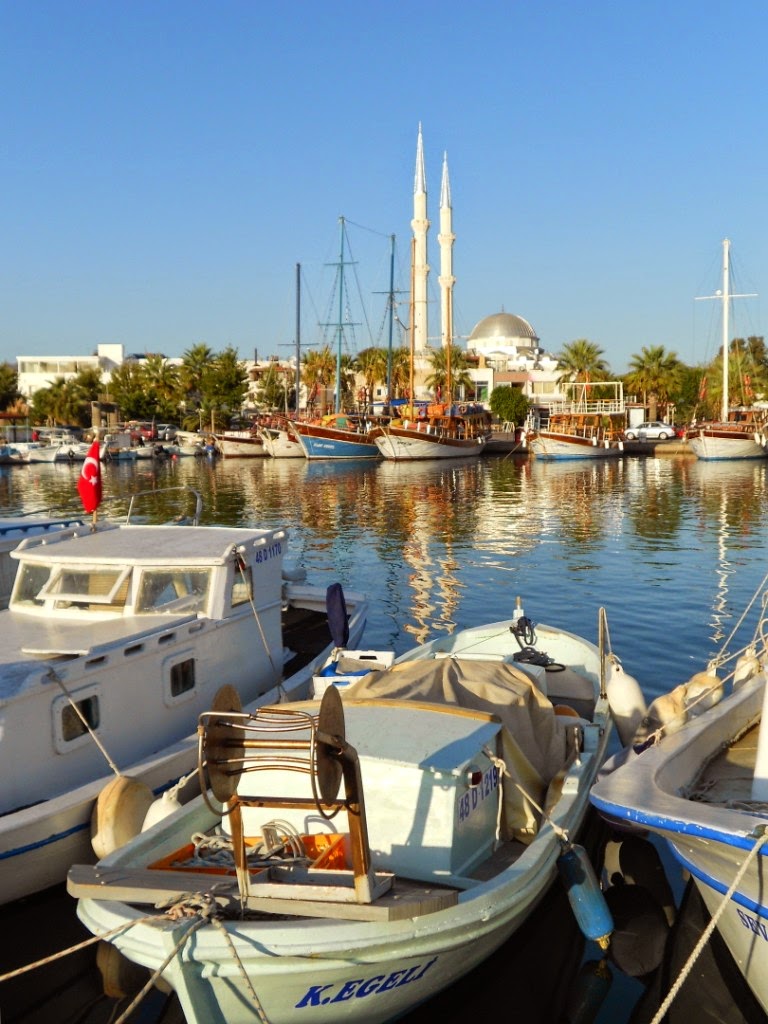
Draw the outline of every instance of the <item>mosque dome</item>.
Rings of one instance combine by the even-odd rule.
[[[504,312],[500,312],[484,318],[475,325],[468,339],[468,346],[472,346],[473,342],[486,342],[494,340],[502,341],[514,339],[535,342],[539,340],[534,329],[524,318]]]

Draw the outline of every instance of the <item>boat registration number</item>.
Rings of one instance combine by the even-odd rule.
[[[485,771],[480,782],[472,787],[460,797],[458,804],[458,814],[459,822],[465,821],[489,798],[493,795],[498,788],[499,776],[499,770],[495,765],[491,765]]]
[[[282,546],[281,542],[277,541],[255,552],[253,558],[254,563],[263,563],[282,555]]]

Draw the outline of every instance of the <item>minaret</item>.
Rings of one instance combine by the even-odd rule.
[[[444,153],[440,200],[440,231],[438,238],[440,249],[440,273],[439,280],[441,299],[441,310],[442,346],[446,348],[453,343],[453,309],[452,296],[455,280],[452,269],[452,254],[455,237],[452,231],[452,210],[447,158],[447,153]]]
[[[416,354],[423,353],[428,346],[427,280],[430,269],[427,260],[427,235],[430,224],[427,215],[427,197],[421,122],[419,122],[414,187],[414,213],[411,225],[415,241],[413,301],[414,311],[413,319],[414,327],[413,349]]]

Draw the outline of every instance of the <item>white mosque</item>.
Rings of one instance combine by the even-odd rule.
[[[532,325],[522,317],[503,310],[478,321],[468,338],[466,348],[469,364],[469,374],[474,382],[476,400],[487,402],[495,386],[510,386],[519,388],[534,406],[547,406],[564,398],[557,384],[557,357],[540,347],[539,339]],[[417,379],[429,372],[429,337],[427,287],[430,268],[428,261],[428,235],[430,224],[427,214],[427,194],[422,127],[419,123],[417,142],[413,200],[413,306],[414,352],[416,365],[422,372]],[[452,206],[447,157],[444,153],[440,194],[438,243],[440,252],[440,337],[443,347],[456,340],[453,327],[453,289],[455,284],[452,257],[455,238],[452,226]],[[417,385],[417,398],[429,397],[425,387]]]

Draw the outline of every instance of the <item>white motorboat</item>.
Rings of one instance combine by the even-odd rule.
[[[216,709],[200,717],[202,794],[94,866],[74,866],[67,882],[85,926],[170,984],[178,994],[188,1024],[319,1021],[375,1023],[396,1020],[488,958],[531,914],[561,870],[584,932],[604,945],[613,925],[583,850],[573,844],[589,806],[588,794],[611,734],[608,689],[631,680],[605,646],[605,615],[601,608],[598,645],[553,626],[535,626],[524,615],[443,637],[392,660],[381,652],[346,652],[314,680],[322,699],[239,714],[231,694],[220,693]]]
[[[606,774],[593,789],[592,802],[609,821],[623,828],[651,831],[666,839],[675,857],[692,877],[712,917],[702,943],[716,926],[735,961],[764,1010],[768,1013],[768,901],[765,882],[768,860],[768,732],[761,719],[766,713],[766,672],[768,668],[768,591],[764,583],[740,621],[747,623],[750,609],[759,609],[753,636],[744,645],[729,635],[720,653],[703,671],[651,703],[646,720],[628,748],[606,765]]]
[[[274,458],[305,458],[305,452],[293,428],[289,424],[281,427],[275,426],[260,426],[259,432],[268,455]]]
[[[279,529],[229,529],[224,527],[116,525],[105,522],[25,540],[10,554],[19,564],[9,607],[0,613],[3,647],[0,656],[0,860],[0,902],[5,903],[64,880],[69,865],[90,855],[90,823],[95,800],[113,774],[120,780],[129,775],[157,792],[171,786],[195,766],[197,720],[223,681],[235,685],[245,703],[306,697],[314,669],[333,647],[325,589],[285,579],[286,531]],[[343,623],[356,641],[364,627],[367,605],[363,595],[353,595]]]

